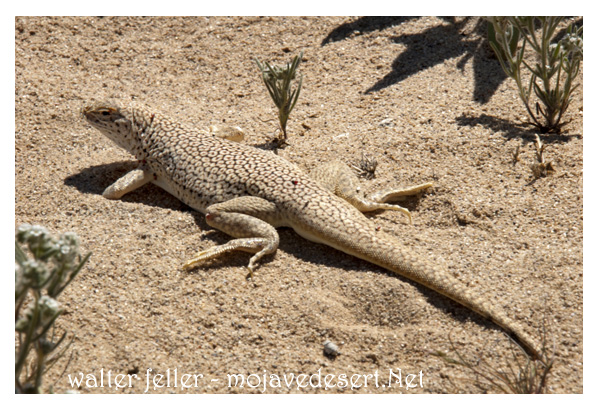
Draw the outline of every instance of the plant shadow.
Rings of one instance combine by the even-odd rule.
[[[580,134],[555,134],[553,133],[543,134],[537,130],[531,125],[527,124],[518,124],[508,120],[484,114],[479,116],[467,116],[463,115],[456,118],[457,125],[464,127],[473,127],[481,125],[497,133],[501,133],[506,139],[514,139],[519,138],[526,142],[534,142],[536,138],[536,134],[542,135],[544,143],[553,143],[562,144],[567,142],[574,138],[580,138]]]
[[[366,17],[361,17],[351,22],[341,24],[329,33],[321,43],[321,47],[329,43],[341,41],[355,35],[359,35],[375,31],[379,31],[392,26],[398,25],[411,20],[417,19],[419,17],[377,16],[364,16]]]
[[[474,83],[473,100],[481,104],[487,103],[499,87],[507,78],[488,43],[487,36],[487,20],[479,17],[470,33],[467,27],[473,16],[460,19],[453,17],[442,17],[444,23],[420,33],[391,37],[391,41],[405,45],[407,49],[398,55],[391,65],[391,71],[366,90],[365,94],[375,92],[398,83],[417,73],[442,63],[446,60],[462,56],[455,67],[463,71],[467,62],[472,59],[474,74]],[[323,39],[321,46],[373,31],[381,30],[408,22],[419,17],[380,17],[366,16],[338,26]],[[552,40],[557,41],[566,34],[567,29],[563,29]],[[579,27],[584,23],[581,17],[572,23],[575,27]]]
[[[391,71],[364,92],[366,94],[378,91],[398,83],[419,72],[440,64],[449,59],[464,56],[456,63],[456,68],[463,71],[467,62],[472,58],[475,77],[475,85],[473,93],[473,100],[482,104],[488,102],[497,89],[507,77],[495,57],[487,41],[487,22],[481,18],[477,21],[473,30],[470,34],[467,27],[472,18],[457,19],[453,17],[443,17],[444,23],[421,33],[392,37],[391,41],[406,45],[406,50],[398,55],[391,66]],[[343,24],[331,31],[322,42],[321,47],[333,41],[340,41],[349,37],[405,23],[417,17],[362,17],[352,22]]]

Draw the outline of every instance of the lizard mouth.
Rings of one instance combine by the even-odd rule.
[[[81,108],[80,112],[81,116],[88,120],[90,119],[92,106],[90,105],[85,105]]]

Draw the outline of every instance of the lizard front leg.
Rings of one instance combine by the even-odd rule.
[[[154,179],[154,174],[148,170],[143,165],[138,168],[131,171],[106,188],[103,194],[104,197],[110,199],[119,199],[124,195],[146,184]]]
[[[237,126],[219,125],[211,125],[207,130],[203,130],[213,136],[221,138],[236,142],[243,142],[245,134],[241,128]]]
[[[272,223],[277,220],[278,212],[275,204],[258,197],[244,196],[209,206],[206,210],[206,221],[208,225],[236,238],[223,245],[218,245],[202,251],[186,262],[183,268],[190,269],[199,262],[213,258],[226,252],[237,250],[254,253],[247,267],[251,277],[258,261],[265,255],[275,252],[279,244],[279,236]]]

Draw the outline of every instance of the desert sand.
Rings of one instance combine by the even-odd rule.
[[[82,249],[93,253],[88,265],[60,298],[66,310],[57,327],[74,333],[73,357],[65,371],[66,358],[45,377],[58,393],[71,388],[70,378],[104,377],[104,388],[83,382],[80,393],[145,392],[148,376],[164,375],[161,388],[150,384],[149,393],[262,393],[266,374],[266,393],[396,393],[495,392],[467,370],[448,364],[430,352],[460,353],[470,360],[483,359],[499,370],[506,366],[515,348],[504,333],[488,321],[444,297],[371,264],[302,238],[289,229],[280,229],[281,249],[261,262],[253,281],[246,281],[248,254],[234,253],[185,272],[181,263],[200,250],[229,240],[205,224],[204,217],[154,185],[145,186],[114,202],[101,196],[104,189],[136,166],[134,159],[84,122],[78,111],[89,100],[106,98],[138,101],[202,129],[217,123],[243,127],[246,144],[270,150],[277,131],[276,113],[253,58],[283,65],[302,51],[303,89],[288,124],[289,145],[277,153],[307,170],[331,158],[357,163],[364,153],[377,159],[376,179],[363,181],[366,191],[433,181],[434,187],[425,194],[400,203],[412,212],[412,226],[401,213],[386,211],[369,215],[386,231],[423,256],[445,265],[452,275],[504,309],[540,341],[544,322],[549,343],[555,350],[555,365],[546,385],[549,393],[581,393],[583,365],[583,128],[582,73],[561,134],[540,135],[556,173],[536,180],[529,169],[535,157],[535,134],[513,81],[506,78],[486,41],[485,23],[476,18],[367,18],[349,17],[183,18],[17,17],[15,28],[16,75],[15,104],[15,224],[44,224],[53,234],[72,230],[80,236]],[[321,387],[286,385],[284,377],[319,374],[323,379]],[[230,374],[253,375],[243,387],[228,387]],[[337,345],[341,354],[335,358],[323,355],[323,343],[328,340]],[[387,385],[390,373],[402,369],[402,384]],[[114,379],[118,375],[135,375],[125,387],[117,388]],[[355,387],[342,386],[342,376],[354,377]],[[332,387],[324,387],[324,375],[330,374]]]

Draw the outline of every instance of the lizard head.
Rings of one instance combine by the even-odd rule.
[[[135,116],[131,110],[123,108],[117,104],[112,102],[94,102],[83,107],[81,111],[86,121],[119,146],[134,154],[138,152],[139,139],[136,132],[139,128],[134,124],[135,120]]]

